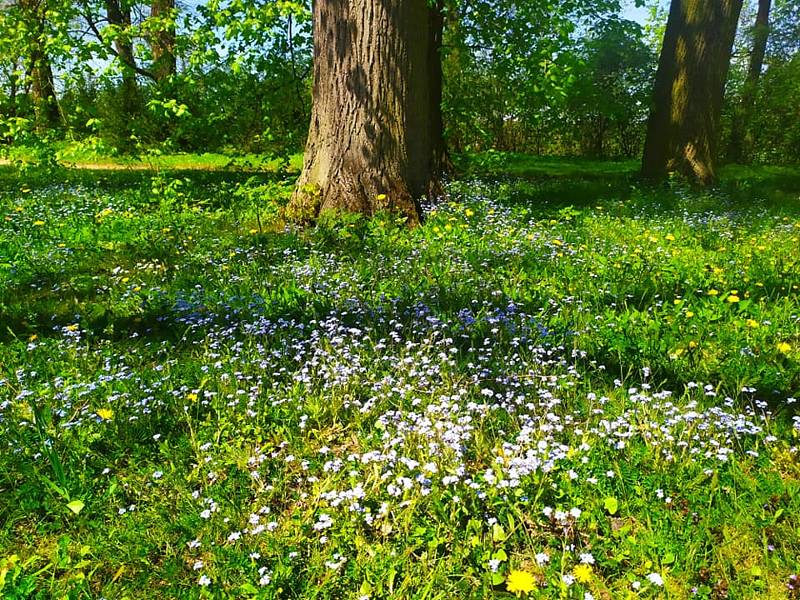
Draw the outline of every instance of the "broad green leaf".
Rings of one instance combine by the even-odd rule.
[[[614,497],[607,497],[604,501],[604,508],[610,515],[614,515],[617,513],[619,506],[618,500]]]

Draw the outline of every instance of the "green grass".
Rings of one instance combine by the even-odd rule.
[[[411,230],[388,216],[329,218],[315,231],[294,231],[279,220],[293,182],[285,170],[225,171],[223,159],[187,156],[153,170],[70,170],[22,175],[0,166],[0,596],[11,598],[510,598],[509,574],[528,573],[540,598],[798,598],[792,579],[800,570],[800,459],[796,396],[800,395],[800,173],[790,169],[729,167],[718,190],[702,193],[679,184],[646,189],[635,182],[633,165],[504,156],[459,158],[462,175],[448,184],[449,200],[428,209],[424,226]]]
[[[83,145],[60,142],[49,147],[55,154],[54,158],[61,166],[93,170],[113,170],[124,169],[157,171],[161,170],[176,171],[194,171],[198,170],[217,171],[226,171],[237,170],[241,171],[274,173],[284,171],[291,173],[298,173],[302,167],[302,154],[294,154],[287,157],[277,157],[255,153],[235,154],[210,153],[196,154],[147,151],[139,155],[111,155]],[[15,148],[10,150],[10,160],[17,161],[23,164],[32,164],[38,157],[28,148]]]

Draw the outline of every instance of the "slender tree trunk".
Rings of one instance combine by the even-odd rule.
[[[18,4],[29,25],[28,52],[26,63],[26,72],[34,107],[36,127],[39,132],[44,131],[57,125],[60,119],[51,64],[45,49],[46,37],[45,23],[46,25],[45,5],[35,0],[20,0]]]
[[[728,161],[738,163],[747,160],[748,151],[752,144],[752,133],[750,129],[750,124],[758,88],[758,84],[763,66],[769,34],[769,15],[771,7],[771,0],[759,0],[758,9],[755,25],[752,32],[753,46],[750,56],[747,74],[743,87],[740,103],[735,109],[728,152]]]
[[[603,115],[598,114],[593,119],[593,124],[592,149],[591,153],[593,157],[601,160],[605,158],[605,151],[606,123]]]
[[[421,215],[418,198],[437,192],[445,155],[442,137],[440,48],[442,19],[440,9],[429,7],[427,0],[315,0],[313,8],[314,30],[314,71],[312,115],[303,171],[286,214],[295,221],[314,221],[323,210],[346,211],[371,215],[380,210],[390,210],[406,216],[409,224],[418,223]]]
[[[135,70],[136,64],[132,40],[126,35],[115,37],[114,46],[122,67],[122,84],[120,90],[122,97],[122,104],[125,115],[131,116],[138,111],[138,89]],[[119,0],[106,0],[106,11],[109,24],[119,27],[123,31],[129,31],[131,24],[131,12],[130,7],[121,5]]]
[[[176,32],[174,23],[170,19],[175,8],[175,0],[152,0],[151,7],[151,17],[169,17],[170,23],[158,28],[151,40],[151,50],[153,58],[153,65],[152,70],[157,82],[162,82],[176,73],[177,67],[175,52]]]
[[[678,171],[700,185],[709,185],[716,177],[715,165],[719,140],[719,122],[733,43],[743,0],[672,0],[656,77],[652,109],[650,114],[642,164],[642,176],[656,180],[663,179],[669,172]]]
[[[17,113],[18,78],[17,77],[16,72],[19,67],[19,62],[15,60],[8,75],[9,83],[9,101],[7,113],[9,117],[15,117]]]
[[[29,75],[31,79],[31,91],[33,100],[36,122],[36,127],[40,132],[56,126],[60,120],[60,116],[57,102],[52,68],[45,52],[41,49],[41,45],[37,43],[31,49],[29,60]]]

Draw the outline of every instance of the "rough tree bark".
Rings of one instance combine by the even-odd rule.
[[[739,163],[748,159],[748,150],[752,145],[752,133],[750,126],[760,77],[763,66],[769,34],[769,15],[771,7],[771,0],[759,0],[756,21],[752,33],[753,47],[750,55],[747,74],[743,87],[739,105],[735,108],[728,149],[727,157],[730,162]]]
[[[176,33],[174,23],[170,21],[166,26],[160,26],[153,36],[150,43],[153,60],[152,71],[157,82],[164,81],[176,73],[177,67],[175,52]],[[151,7],[151,17],[161,17],[168,16],[175,10],[175,0],[152,0]]]
[[[442,27],[441,7],[431,8],[427,0],[315,0],[313,8],[314,30],[314,74],[312,114],[303,170],[286,214],[291,218],[303,222],[312,222],[324,211],[345,211],[371,215],[380,210],[389,210],[406,216],[410,225],[420,221],[419,198],[438,193],[441,172],[446,162],[442,130],[441,102],[442,84],[440,52]]]
[[[672,0],[656,77],[652,108],[650,114],[642,164],[642,173],[647,179],[662,180],[669,172],[678,171],[700,185],[708,185],[716,179],[715,164],[718,150],[720,115],[737,23],[743,0]]]

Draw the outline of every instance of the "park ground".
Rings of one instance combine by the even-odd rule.
[[[800,421],[795,398],[800,397],[800,169],[726,166],[716,189],[700,191],[674,181],[654,189],[635,181],[636,164],[488,153],[458,158],[459,174],[447,184],[447,199],[425,207],[425,223],[411,230],[393,217],[325,217],[314,230],[294,230],[280,217],[298,170],[299,157],[266,161],[210,155],[161,156],[138,162],[75,156],[70,167],[43,171],[0,168],[0,596],[6,598],[677,598],[800,598]]]

